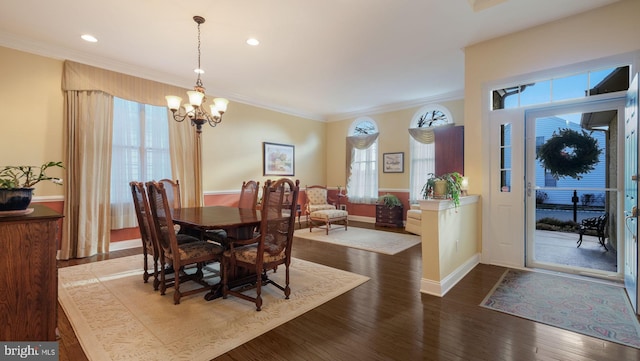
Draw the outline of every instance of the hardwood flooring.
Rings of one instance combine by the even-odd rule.
[[[506,268],[481,264],[476,267],[446,295],[441,298],[420,293],[421,269],[421,246],[417,245],[401,253],[391,256],[296,238],[293,249],[295,257],[372,277],[370,281],[219,357],[215,360],[482,360],[616,360],[640,360],[640,350],[548,326],[480,307],[480,303],[502,275]],[[74,361],[87,360],[63,311],[59,306],[60,360]],[[113,252],[109,255],[59,262],[61,267],[142,253],[140,249]],[[372,224],[350,222],[350,225],[375,228]]]

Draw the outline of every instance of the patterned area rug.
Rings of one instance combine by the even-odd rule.
[[[263,288],[263,311],[257,312],[254,304],[234,297],[205,301],[204,293],[183,297],[179,305],[173,305],[173,289],[167,291],[165,297],[153,290],[152,284],[142,282],[142,263],[144,258],[140,255],[63,268],[59,269],[59,300],[89,360],[210,360],[366,282],[370,278],[298,259],[292,259],[291,272],[291,283],[292,293],[289,300],[285,300],[281,291],[270,285]],[[275,280],[281,280],[285,274],[282,268],[269,277]]]
[[[633,347],[640,348],[640,325],[623,288],[584,280],[535,272],[516,270],[507,270],[501,279],[480,305],[484,307],[601,339]]]
[[[294,236],[301,238],[340,245],[384,254],[393,255],[421,243],[421,237],[416,235],[372,230],[363,228],[350,227],[345,231],[343,225],[336,225],[331,228],[327,236],[325,228],[313,228],[312,232],[307,228],[300,229],[295,231]]]

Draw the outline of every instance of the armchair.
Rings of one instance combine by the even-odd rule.
[[[328,203],[327,186],[314,185],[312,186],[307,186],[305,190],[306,197],[305,210],[305,215],[309,216],[308,215],[316,211],[325,210],[334,210],[337,208],[332,204]]]
[[[348,223],[348,211],[336,209],[335,205],[328,203],[327,188],[326,186],[313,185],[315,186],[307,186],[305,191],[306,195],[306,202],[304,207],[304,211],[308,221],[310,232],[314,226],[318,227],[322,226],[326,227],[326,235],[328,233],[332,223],[342,221],[346,231]]]

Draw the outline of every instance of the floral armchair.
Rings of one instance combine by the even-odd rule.
[[[306,201],[304,209],[307,216],[315,211],[322,210],[334,210],[336,209],[335,205],[328,203],[327,188],[326,186],[314,185],[312,186],[307,186],[305,190],[306,196]]]

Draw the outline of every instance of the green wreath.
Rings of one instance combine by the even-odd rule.
[[[603,151],[598,147],[597,140],[584,130],[581,132],[569,129],[561,129],[558,133],[554,132],[551,138],[538,149],[536,158],[540,160],[543,167],[547,169],[556,180],[562,177],[570,177],[576,179],[582,179],[581,175],[589,172],[595,169],[595,165],[599,162],[599,156]]]

